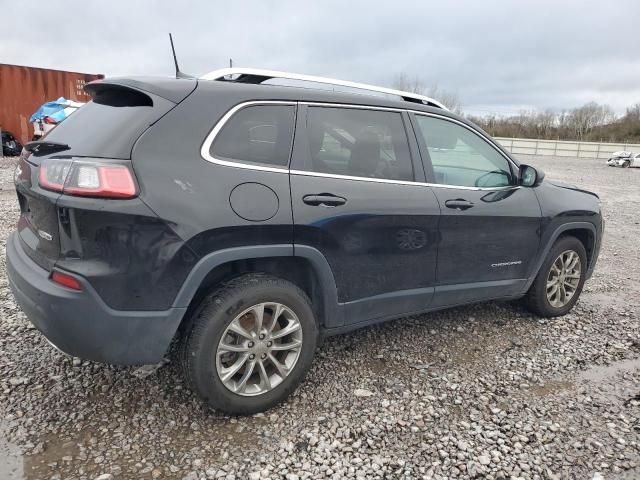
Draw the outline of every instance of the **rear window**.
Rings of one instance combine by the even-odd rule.
[[[48,133],[47,140],[64,143],[71,147],[64,153],[70,155],[129,159],[134,143],[145,130],[172,108],[175,104],[160,97],[126,88],[116,87],[101,90],[93,100],[80,108]]]
[[[223,127],[216,137],[210,149],[210,153],[212,157],[252,164],[282,167],[288,166],[292,143],[295,113],[295,105],[256,105],[246,107],[237,112]]]

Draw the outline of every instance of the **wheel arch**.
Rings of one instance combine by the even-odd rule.
[[[564,231],[557,238],[564,236],[572,236],[578,239],[583,245],[585,249],[587,256],[587,268],[590,269],[593,261],[593,255],[595,247],[595,241],[596,235],[595,228],[591,230],[587,228],[572,228]]]
[[[271,245],[269,246],[250,246],[227,249],[211,253],[202,258],[191,271],[174,301],[174,306],[187,307],[187,311],[182,320],[181,325],[186,321],[205,295],[217,284],[247,273],[264,272],[288,280],[302,289],[311,299],[319,329],[331,328],[342,324],[339,314],[335,280],[327,260],[319,251],[311,247],[286,245]]]
[[[534,281],[549,252],[557,240],[562,236],[573,236],[579,240],[584,246],[587,253],[587,270],[588,268],[587,278],[589,277],[593,269],[595,261],[595,255],[597,248],[597,231],[595,225],[589,222],[570,222],[557,227],[542,246],[533,270],[527,281],[524,291],[526,292]]]

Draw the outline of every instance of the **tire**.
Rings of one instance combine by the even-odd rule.
[[[267,410],[286,399],[304,378],[311,364],[317,343],[318,331],[310,301],[306,294],[294,284],[279,278],[264,274],[247,274],[230,281],[206,297],[194,312],[182,337],[180,355],[183,372],[192,389],[212,408],[231,414],[248,415]],[[263,304],[264,317],[271,324],[275,306],[279,304],[284,312],[275,320],[288,327],[300,324],[295,333],[269,343],[283,342],[289,345],[301,342],[301,347],[283,351],[251,350],[241,353],[227,352],[220,356],[217,351],[224,335],[226,344],[232,343],[244,349],[255,343],[256,347],[265,349],[267,344],[255,336],[253,342],[243,335],[236,335],[235,330],[227,331],[231,324],[246,326],[246,320],[250,319],[252,328],[242,330],[245,334],[256,325],[253,309],[237,319],[249,308]],[[260,357],[270,355],[264,361],[248,360],[233,378],[242,377],[238,380],[228,380],[238,390],[234,391],[221,379],[225,369],[230,370],[249,354]],[[281,366],[285,366],[297,353],[288,375],[279,374],[274,362],[270,362],[271,355],[281,358],[286,355]],[[252,361],[251,371],[241,393],[239,386]],[[283,332],[285,328],[274,322],[273,333]],[[255,393],[264,385],[269,385],[270,389],[260,393]],[[229,368],[224,362],[225,355],[231,357]],[[265,367],[260,370],[258,363]]]
[[[624,163],[623,161],[622,167],[624,168],[628,168],[630,166],[630,162],[629,161],[625,161]]]
[[[525,297],[525,302],[527,306],[531,311],[539,316],[548,318],[565,315],[571,310],[577,301],[580,295],[585,282],[587,267],[587,258],[585,248],[581,241],[572,236],[562,236],[556,242],[551,249],[528,292]],[[580,264],[580,272],[572,295],[566,304],[560,305],[553,305],[547,294],[547,282],[550,277],[552,267],[559,257],[564,252],[574,252],[578,256]]]

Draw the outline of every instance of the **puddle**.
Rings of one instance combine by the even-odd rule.
[[[5,434],[6,428],[0,421],[0,479],[5,480],[23,480],[23,461],[22,456],[18,447],[8,441]]]
[[[117,449],[122,447],[123,437],[118,435],[110,436],[104,426],[98,425],[94,427],[59,435],[49,434],[39,439],[43,446],[41,452],[23,457],[19,457],[20,469],[14,477],[6,475],[0,464],[0,480],[40,480],[50,478],[53,473],[61,474],[63,479],[74,478],[80,471],[89,478],[94,478],[104,473],[117,473],[116,478],[152,479],[151,469],[131,470],[137,462],[128,458],[113,471],[109,461],[99,464],[86,460],[94,455],[95,450],[102,447],[100,442],[108,444]],[[225,418],[212,416],[196,430],[182,426],[177,426],[168,430],[156,429],[158,438],[145,444],[135,455],[145,459],[151,456],[154,450],[158,450],[170,443],[176,459],[188,454],[193,446],[202,444],[204,439],[216,439],[216,445],[229,451],[234,460],[238,460],[249,451],[257,448],[256,441],[262,445],[269,441],[279,446],[279,439],[266,436],[264,432],[268,423],[267,417],[249,417],[240,422],[234,418]],[[174,476],[166,471],[167,465],[156,465],[157,468],[165,468],[162,478],[182,478],[182,474]],[[0,449],[0,463],[5,461]],[[169,463],[177,461],[173,459]]]
[[[613,363],[613,364],[606,366],[597,366],[589,369],[580,374],[579,378],[583,380],[594,382],[603,382],[614,377],[623,372],[628,372],[640,369],[640,358],[636,359],[631,359]]]
[[[563,380],[548,380],[542,385],[534,385],[529,388],[528,391],[531,395],[538,397],[544,397],[549,395],[553,395],[559,393],[572,389],[575,386],[571,382]]]
[[[25,480],[48,478],[54,470],[65,464],[70,464],[73,459],[76,459],[79,448],[76,440],[60,442],[55,435],[50,434],[43,438],[43,450],[42,452],[24,457],[24,472]]]
[[[620,361],[607,366],[595,366],[578,374],[574,382],[567,379],[559,378],[546,380],[543,385],[537,384],[532,385],[525,390],[526,394],[538,398],[557,394],[561,394],[569,392],[576,388],[576,383],[587,383],[594,384],[591,390],[594,395],[599,395],[603,394],[612,400],[617,400],[629,398],[632,394],[632,390],[629,385],[623,385],[614,378],[625,372],[632,372],[640,369],[640,358]],[[595,393],[600,391],[605,390],[600,393]]]

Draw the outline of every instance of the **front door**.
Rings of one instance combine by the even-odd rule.
[[[294,222],[294,244],[309,246],[319,250],[329,263],[336,283],[340,310],[346,325],[427,309],[431,300],[435,286],[437,223],[440,211],[437,199],[430,187],[416,183],[416,178],[424,182],[424,174],[418,161],[416,143],[410,144],[407,133],[408,115],[399,112],[360,108],[302,105],[299,110],[290,181]]]
[[[438,251],[437,286],[433,305],[441,306],[514,295],[521,291],[538,248],[541,213],[537,198],[532,188],[518,186],[515,171],[515,164],[482,136],[462,123],[440,117],[415,114],[414,119],[424,158],[430,163],[425,166],[435,185],[434,190],[442,210],[439,228],[440,240]]]

